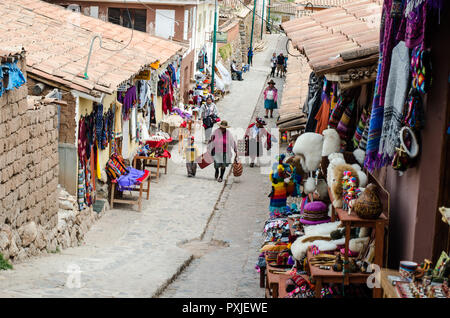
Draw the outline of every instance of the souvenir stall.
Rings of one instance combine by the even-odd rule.
[[[404,1],[386,0],[383,9],[390,18],[382,19],[380,47],[359,49],[340,53],[338,60],[328,64],[314,65],[304,110],[308,117],[305,130],[289,148],[289,152],[299,162],[304,175],[301,184],[301,204],[294,206],[286,205],[289,186],[295,179],[287,173],[273,183],[270,218],[287,216],[290,235],[287,247],[280,240],[263,243],[260,265],[265,264],[267,295],[288,295],[285,297],[382,297],[382,290],[377,286],[366,282],[375,268],[386,267],[387,257],[392,257],[388,247],[400,243],[388,241],[392,220],[398,220],[398,228],[408,226],[396,215],[392,216],[392,206],[410,200],[402,197],[411,195],[398,187],[400,175],[417,164],[420,156],[429,156],[425,152],[420,155],[420,140],[428,134],[424,118],[428,118],[423,100],[433,100],[429,95],[433,90],[430,79],[432,54],[425,40],[440,19],[432,18],[444,12],[442,1]],[[421,265],[412,261],[400,261],[400,270],[384,270],[384,293],[389,294],[388,285],[402,277],[409,276],[409,281],[399,284],[398,293],[401,297],[448,297],[446,263],[447,254],[443,253],[436,263],[434,279],[412,281],[411,276],[420,278],[430,265],[426,259]],[[289,278],[280,286],[284,278],[274,278],[273,273],[280,274],[282,266]],[[383,180],[375,169],[391,166]],[[429,150],[436,153],[437,171],[442,155],[439,151]],[[294,170],[292,168],[283,168],[281,161],[275,172]],[[443,133],[445,124],[441,122],[435,134]],[[442,81],[448,80],[448,73],[438,72]],[[398,174],[394,182],[390,181],[390,173]],[[442,49],[440,54],[447,57],[444,65],[448,65],[448,57]],[[291,258],[283,265],[287,251]],[[280,214],[273,214],[273,205]],[[400,202],[392,200],[393,194]],[[409,183],[418,181],[408,178]],[[445,30],[447,23],[439,29]]]

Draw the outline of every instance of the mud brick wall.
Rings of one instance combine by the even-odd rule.
[[[58,199],[56,190],[58,185],[58,147],[57,114],[56,106],[52,104],[40,105],[39,110],[28,109],[27,94],[27,84],[17,89],[8,92],[0,98],[0,251],[6,259],[21,258],[38,254],[47,247],[56,236],[58,220]],[[18,67],[25,70],[23,61]]]

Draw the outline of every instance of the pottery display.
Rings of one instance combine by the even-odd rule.
[[[380,200],[376,192],[376,185],[372,184],[369,184],[364,191],[356,200],[353,207],[353,211],[361,218],[368,219],[377,219],[381,215],[383,208]]]

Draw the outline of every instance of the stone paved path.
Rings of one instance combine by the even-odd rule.
[[[266,217],[267,199],[264,195],[267,190],[267,185],[252,182],[252,192],[245,196],[248,185],[246,178],[259,179],[258,169],[249,172],[245,166],[245,174],[241,179],[241,183],[231,183],[226,186],[213,180],[214,170],[212,166],[203,170],[197,169],[197,178],[187,178],[185,165],[174,160],[169,163],[168,175],[162,175],[158,183],[152,183],[149,201],[144,201],[142,212],[137,212],[135,208],[125,205],[118,205],[95,224],[87,234],[83,245],[75,248],[70,248],[56,254],[50,254],[28,260],[14,266],[14,270],[0,272],[0,297],[152,297],[160,295],[164,289],[193,259],[193,254],[189,249],[180,247],[181,243],[201,238],[222,192],[227,193],[227,187],[232,186],[226,205],[226,209],[232,211],[236,219],[258,205],[262,209],[257,211],[263,221]],[[280,42],[281,35],[268,35],[266,50],[255,55],[252,70],[244,75],[245,80],[241,82],[233,82],[232,91],[218,103],[221,118],[227,120],[234,127],[247,127],[269,71],[268,63],[270,55]],[[240,246],[253,245],[248,247],[249,251],[257,251],[256,236],[261,236],[261,224],[257,224],[249,213],[249,219],[243,220],[241,232],[236,227],[233,232],[217,232],[214,237],[231,242],[229,247],[220,249],[237,258],[246,257],[241,249],[233,251]],[[252,270],[255,260],[252,255],[242,270],[232,268],[234,273],[241,272],[243,284],[254,284],[250,281],[255,274]],[[220,223],[229,224],[228,218],[218,221],[217,228],[224,228]],[[223,288],[222,293],[216,297],[234,295],[232,289],[228,295]],[[235,297],[246,296],[252,294],[244,290]],[[245,232],[246,222],[252,222],[255,224]],[[194,294],[185,293],[184,297],[198,297]],[[172,150],[173,155],[178,149],[176,145]],[[227,281],[226,276],[222,276],[220,281]]]
[[[270,191],[270,183],[268,175],[261,172],[258,167],[251,168],[245,164],[243,175],[237,180],[230,174],[227,185],[203,240],[187,244],[187,248],[194,250],[202,249],[209,245],[206,253],[201,253],[195,258],[187,269],[170,285],[161,296],[165,298],[172,297],[185,298],[189,297],[208,298],[212,297],[223,298],[264,298],[264,289],[259,287],[259,275],[254,268],[256,263],[263,238],[262,234],[265,221],[268,216],[268,206],[269,200],[267,196]],[[263,117],[265,113],[262,93],[257,103],[253,119],[258,116]],[[276,53],[285,52],[285,40],[281,37],[276,44]],[[284,79],[275,78],[276,85],[281,98]],[[275,110],[273,119],[265,119],[267,123],[267,128],[275,127],[275,119],[278,115]]]

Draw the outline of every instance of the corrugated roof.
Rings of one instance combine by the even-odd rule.
[[[341,53],[360,49],[378,47],[379,43],[379,29],[381,14],[381,4],[379,0],[357,0],[340,6],[335,8],[326,9],[308,16],[289,21],[282,24],[283,29],[291,40],[295,48],[299,49],[307,58],[311,67],[316,73],[321,74],[329,70],[333,70],[342,65],[352,63],[348,61],[344,61],[340,56]],[[367,58],[367,65],[377,60],[376,54],[373,54],[373,50],[369,50],[371,56]]]
[[[85,69],[92,38],[96,35],[102,35],[102,46],[110,49],[119,50],[129,43],[132,31],[127,28],[69,11],[61,7],[38,0],[5,0],[0,3],[0,42],[3,48],[25,48],[27,52],[27,71],[31,74],[67,87],[96,95],[102,92],[110,94],[122,83],[141,71],[145,67],[158,60],[163,63],[179,52],[183,50],[182,46],[160,38],[153,37],[146,33],[134,30],[133,38],[130,44],[125,49],[113,52],[99,47],[99,40],[95,41],[88,69],[89,80],[82,77]]]

